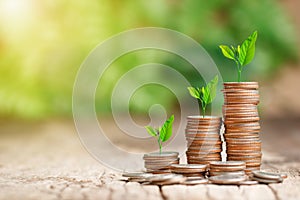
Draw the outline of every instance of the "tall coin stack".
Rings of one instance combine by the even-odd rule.
[[[219,117],[207,116],[204,117],[200,116],[187,116],[187,124],[185,132],[187,143],[187,149],[186,153],[187,159],[188,164],[209,164],[210,161],[220,161],[221,159],[222,143],[220,135],[220,128],[223,120]]]
[[[225,130],[224,137],[226,145],[227,160],[232,161],[242,161],[246,162],[246,168],[245,173],[250,174],[252,170],[260,170],[262,156],[261,149],[261,141],[259,136],[260,128],[259,118],[257,108],[259,101],[258,82],[231,82],[229,83],[224,83],[224,102],[223,111]]]
[[[178,158],[179,153],[177,152],[162,152],[160,153],[151,153],[145,154],[143,158],[145,162],[145,164],[146,172],[156,174],[160,174],[171,173],[171,165],[174,164],[179,164],[179,156]]]

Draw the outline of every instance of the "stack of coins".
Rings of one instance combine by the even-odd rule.
[[[280,174],[267,172],[259,171],[254,171],[253,170],[251,179],[255,181],[259,181],[258,182],[267,184],[274,183],[279,183],[283,181],[283,176]]]
[[[228,175],[233,176],[245,176],[246,163],[241,161],[223,161],[225,162],[219,161],[213,161],[215,162],[210,162],[209,175],[212,176]]]
[[[246,173],[250,175],[252,170],[260,170],[262,156],[261,149],[261,141],[259,136],[260,128],[259,117],[258,113],[257,108],[259,101],[258,82],[232,82],[230,83],[224,83],[224,102],[223,111],[225,130],[224,137],[226,145],[227,160],[236,161],[242,161],[246,162]]]
[[[220,131],[222,120],[220,117],[204,116],[206,117],[198,116],[187,116],[187,124],[185,132],[187,143],[187,149],[186,153],[187,159],[188,164],[209,164],[210,161],[220,161],[221,159],[222,143],[220,135]]]
[[[145,162],[145,164],[146,172],[150,173],[157,174],[171,173],[171,168],[170,170],[172,164],[179,164],[179,156],[178,158],[179,153],[177,152],[164,152],[160,153],[153,153],[145,154],[143,158]]]
[[[177,174],[181,174],[186,177],[189,178],[189,177],[193,177],[194,178],[190,178],[195,180],[196,178],[200,179],[204,179],[207,171],[207,165],[195,164],[174,164],[172,165],[171,166],[171,170],[172,172]]]

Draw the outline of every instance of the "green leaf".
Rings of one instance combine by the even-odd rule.
[[[225,45],[221,45],[218,47],[220,47],[224,56],[230,59],[235,60],[235,54],[234,50],[230,49],[231,48]]]
[[[201,92],[202,96],[201,94],[202,98],[202,100],[205,106],[207,104],[209,100],[209,95],[210,97],[209,93],[209,89],[208,91],[207,85],[206,87],[202,87]]]
[[[156,131],[153,127],[149,126],[145,126],[145,128],[149,134],[150,135],[154,137],[158,136],[157,135],[157,132]]]
[[[255,45],[257,38],[257,31],[256,31],[246,39],[242,44],[240,48],[239,57],[239,63],[242,65],[240,66],[244,66],[250,63],[254,57],[255,53]]]
[[[206,86],[201,88],[201,93],[200,95],[201,99],[204,103],[204,105],[206,105],[212,102],[214,99],[216,95],[216,90],[218,82],[218,76],[216,75]]]
[[[172,127],[174,119],[174,115],[173,115],[168,119],[166,120],[161,129],[160,134],[159,136],[162,142],[165,142],[166,141],[171,137],[172,133]]]
[[[197,89],[193,87],[189,87],[186,89],[188,89],[191,96],[198,99],[200,98],[200,95]]]
[[[218,75],[216,75],[210,82],[207,86],[207,90],[209,91],[209,99],[207,103],[208,104],[212,102],[216,96],[216,93],[218,81]]]

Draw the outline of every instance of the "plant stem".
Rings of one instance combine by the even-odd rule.
[[[237,62],[238,76],[238,82],[241,82],[241,79],[242,67],[238,61]]]
[[[238,71],[238,82],[241,82],[241,72],[243,71],[239,70]]]
[[[203,119],[205,117],[205,113],[206,109],[203,105],[202,110]]]
[[[241,77],[242,67],[239,62],[237,57],[235,61],[237,65],[238,78],[238,82],[241,82]]]
[[[162,146],[161,141],[159,135],[158,138],[159,149],[160,155],[162,152]]]

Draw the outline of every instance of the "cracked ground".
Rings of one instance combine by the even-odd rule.
[[[141,185],[137,183],[129,183],[119,180],[120,174],[101,165],[89,155],[81,144],[72,121],[48,121],[37,123],[7,122],[1,122],[0,135],[0,199],[125,199],[230,199],[300,199],[300,159],[299,152],[300,140],[299,133],[300,127],[299,120],[289,120],[285,121],[271,120],[262,122],[263,131],[261,135],[263,143],[263,169],[276,172],[287,172],[289,176],[282,184],[273,184],[267,185],[261,184],[253,186],[223,186],[210,184],[193,186],[177,185],[164,186],[160,187],[152,185]]]

